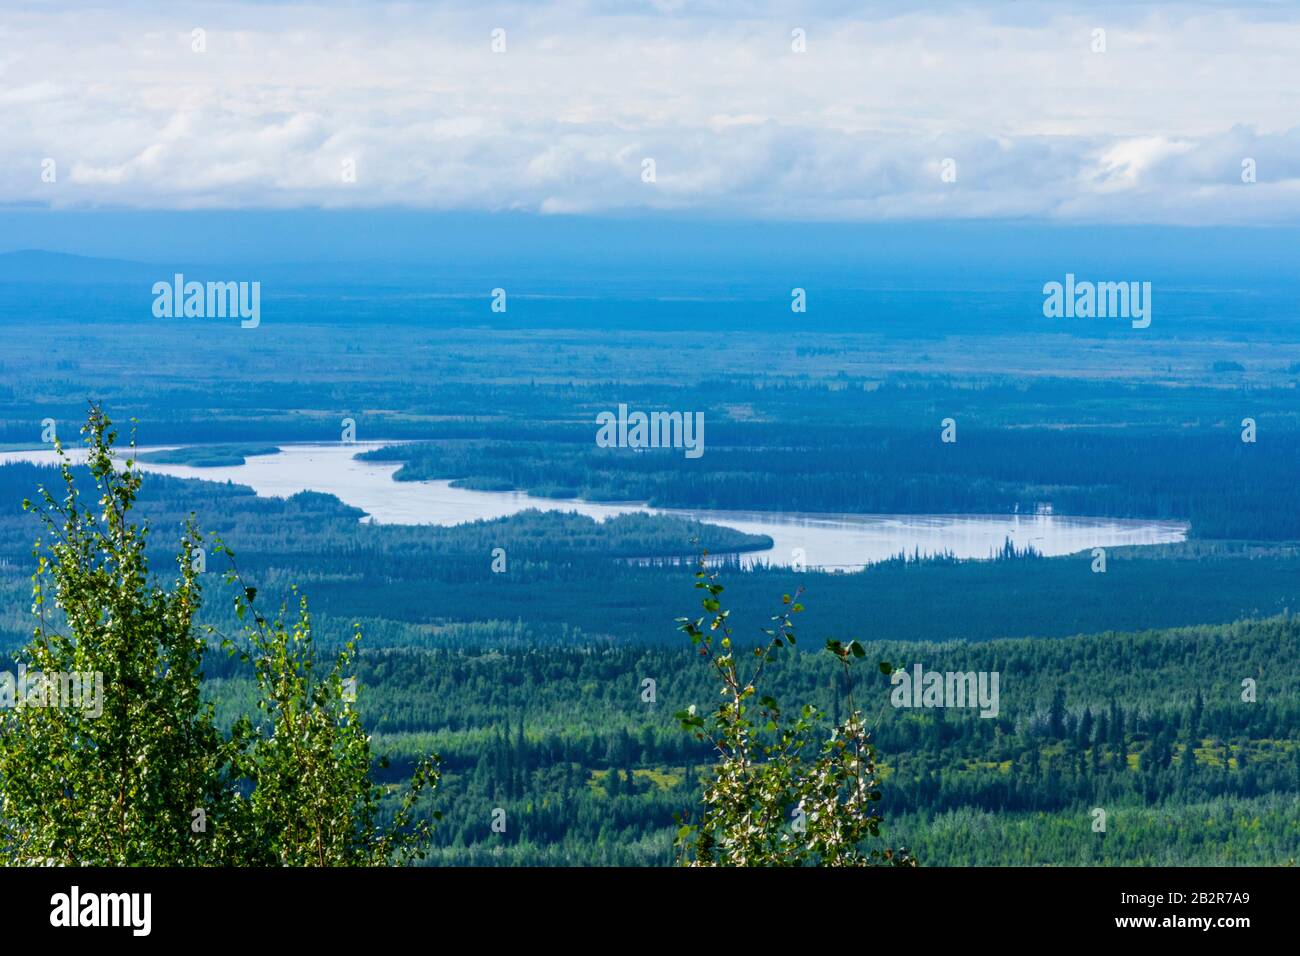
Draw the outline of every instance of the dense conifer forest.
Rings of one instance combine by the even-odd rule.
[[[400,465],[397,480],[449,479],[463,487],[686,508],[868,513],[1069,514],[1173,520],[1189,525],[1185,543],[1109,549],[1103,575],[1088,552],[1052,557],[1007,546],[978,561],[907,553],[850,573],[740,565],[772,542],[713,523],[644,513],[597,521],[572,513],[531,511],[453,526],[380,524],[328,493],[263,497],[236,483],[144,475],[138,509],[154,528],[148,549],[155,570],[170,568],[187,516],[231,546],[266,607],[309,594],[316,640],[331,649],[362,629],[359,706],[383,783],[398,784],[430,750],[443,755],[442,780],[420,807],[441,812],[427,864],[672,864],[675,815],[696,806],[712,765],[709,748],[682,731],[675,713],[711,701],[717,687],[672,621],[695,606],[689,566],[703,549],[716,555],[741,641],[759,637],[777,597],[804,589],[804,648],[773,668],[774,691],[841,717],[850,692],[872,719],[887,840],[912,849],[922,864],[1282,864],[1296,861],[1300,783],[1294,614],[1300,606],[1297,359],[1281,325],[1261,324],[1210,349],[1195,342],[1218,318],[1188,315],[1181,336],[1155,335],[1139,357],[1112,338],[923,337],[924,323],[874,331],[730,332],[722,320],[709,358],[678,336],[639,328],[635,311],[627,326],[603,336],[535,327],[482,336],[451,324],[435,334],[413,322],[367,329],[340,315],[337,328],[290,323],[269,332],[257,351],[235,355],[208,330],[149,329],[148,342],[165,371],[124,386],[101,385],[142,344],[133,325],[87,321],[52,339],[53,363],[27,362],[19,338],[7,350],[0,392],[0,438],[11,448],[37,448],[42,417],[55,419],[67,441],[93,389],[122,422],[134,416],[140,444],[183,446],[145,456],[155,463],[228,468],[292,442],[338,442],[340,421],[354,418],[360,440],[384,443],[364,457]],[[863,641],[872,660],[1002,677],[997,717],[959,709],[893,707],[888,676],[865,667],[850,688],[818,648],[826,640]],[[58,474],[47,466],[0,464],[0,654],[8,661],[31,635],[32,522],[17,505]],[[676,450],[624,455],[594,445],[595,415],[619,405],[704,411],[706,454],[692,462]],[[203,691],[227,728],[253,706],[256,689],[246,663],[208,654]],[[205,595],[200,622],[230,634],[241,589],[224,580],[214,549],[197,580]],[[295,357],[325,341],[349,381],[295,369]],[[1047,348],[1060,358],[1058,374],[1014,376]],[[956,419],[957,442],[940,442],[945,417]],[[1257,421],[1258,441],[1242,441],[1243,418]],[[994,303],[987,334],[1006,318]]]

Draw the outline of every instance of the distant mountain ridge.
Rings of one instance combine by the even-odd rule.
[[[157,278],[161,274],[158,266],[134,261],[92,257],[35,249],[27,249],[0,254],[0,281],[17,282],[92,282],[115,281],[134,282],[151,277]]]

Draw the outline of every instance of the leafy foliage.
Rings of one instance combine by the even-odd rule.
[[[382,789],[370,781],[371,743],[354,707],[356,680],[350,676],[356,658],[359,633],[339,651],[327,673],[317,679],[310,615],[305,597],[300,598],[297,621],[286,627],[283,607],[272,622],[255,609],[256,589],[245,586],[233,564],[227,578],[243,588],[237,597],[237,616],[254,620],[247,632],[252,651],[239,651],[234,641],[224,641],[228,650],[253,666],[259,692],[257,706],[264,719],[256,724],[246,717],[237,722],[232,733],[239,745],[235,762],[240,777],[253,784],[247,800],[247,826],[237,834],[240,862],[302,866],[377,865],[420,857],[431,835],[431,821],[413,817],[421,793],[436,786],[439,776],[437,755],[419,760],[390,827],[378,827]]]
[[[879,837],[882,819],[873,806],[881,797],[875,759],[864,717],[848,696],[849,713],[818,746],[815,741],[822,714],[808,703],[791,717],[773,696],[758,691],[765,667],[774,661],[778,649],[796,647],[793,615],[804,611],[797,594],[783,596],[783,611],[772,617],[765,646],[753,649],[754,670],[745,678],[736,655],[728,612],[719,600],[724,588],[702,563],[695,586],[708,594],[701,602],[706,616],[677,622],[720,677],[722,702],[705,718],[693,705],[676,715],[682,727],[713,745],[719,759],[705,788],[699,823],[682,822],[676,840],[685,863],[703,866],[809,866],[916,865],[907,850],[863,849],[868,837]],[[851,661],[866,655],[861,643],[827,641],[827,650],[838,658],[847,676]]]
[[[115,433],[101,409],[93,405],[86,425],[87,465],[99,494],[94,507],[85,504],[61,444],[63,497],[41,488],[39,505],[23,502],[45,522],[46,538],[37,542],[32,605],[40,623],[20,659],[37,681],[0,714],[0,859],[12,864],[113,865],[373,865],[417,855],[429,835],[429,821],[411,819],[419,794],[438,783],[437,757],[421,762],[394,819],[386,828],[377,826],[380,792],[370,781],[370,742],[344,693],[343,675],[355,656],[355,641],[341,652],[324,680],[313,679],[315,660],[305,602],[294,628],[267,622],[254,609],[247,650],[238,651],[255,669],[265,721],[239,720],[229,734],[222,733],[202,696],[205,641],[193,620],[201,602],[199,579],[201,537],[190,523],[182,540],[176,583],[165,589],[151,577],[146,554],[148,528],[131,521],[141,479],[129,456],[119,470],[114,453]],[[100,691],[70,701],[64,689],[72,675]],[[257,592],[248,586],[238,609],[241,616],[251,609]]]

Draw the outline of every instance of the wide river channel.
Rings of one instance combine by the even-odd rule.
[[[206,468],[138,462],[141,471],[247,485],[260,495],[285,497],[304,490],[328,493],[367,512],[368,520],[381,523],[449,525],[509,515],[527,509],[574,511],[600,520],[631,511],[682,516],[771,537],[773,548],[744,555],[744,562],[789,565],[802,560],[807,567],[851,570],[903,553],[928,555],[949,552],[960,558],[987,558],[1009,539],[1019,548],[1030,546],[1047,556],[1075,553],[1086,549],[1179,542],[1185,539],[1187,526],[1178,522],[1047,515],[872,515],[659,509],[636,503],[603,503],[537,498],[516,492],[486,492],[455,488],[446,480],[399,482],[391,478],[400,465],[357,461],[354,456],[381,443],[282,445],[279,454],[249,457],[243,466]],[[0,461],[55,462],[53,450],[0,452]]]

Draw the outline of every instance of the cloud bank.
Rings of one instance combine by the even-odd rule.
[[[1300,222],[1300,11],[1263,5],[1220,8],[1158,3],[1109,8],[1070,4],[902,6],[907,12],[860,5],[688,4],[376,5],[132,4],[96,10],[57,4],[12,8],[0,21],[0,204],[55,207],[222,208],[376,207],[604,214],[633,211],[746,218],[857,220],[1013,218],[1108,222],[1273,224]]]

